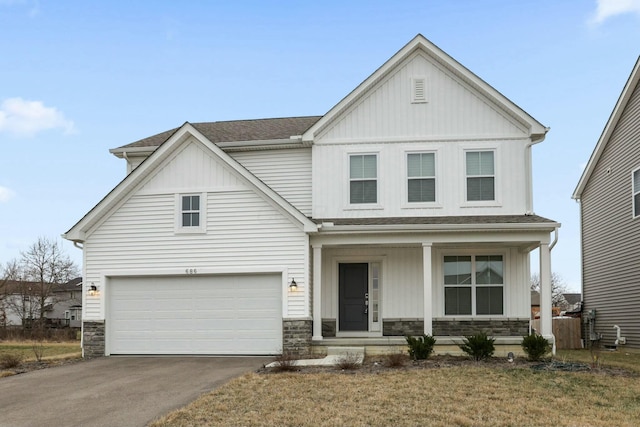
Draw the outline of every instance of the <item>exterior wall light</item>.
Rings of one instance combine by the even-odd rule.
[[[290,291],[293,292],[297,291],[297,284],[295,280],[295,279],[292,278],[292,280],[289,286]]]
[[[97,295],[97,289],[96,285],[92,283],[89,288],[89,294],[90,296],[94,296]]]

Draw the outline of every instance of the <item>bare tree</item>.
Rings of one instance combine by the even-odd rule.
[[[554,271],[551,275],[552,306],[556,307],[560,307],[566,303],[563,294],[567,292],[567,285],[559,274]],[[532,291],[540,292],[540,276],[536,273],[531,276],[530,281],[530,287]]]
[[[20,318],[24,329],[27,319],[39,319],[42,325],[48,304],[55,304],[54,297],[54,290],[59,286],[78,276],[79,269],[56,241],[41,237],[25,251],[21,253],[20,259],[8,262],[3,270],[1,286],[4,282],[4,305]]]
[[[67,282],[73,278],[77,277],[79,269],[62,248],[57,241],[50,240],[44,237],[40,237],[37,241],[30,246],[26,251],[21,253],[21,264],[27,280],[35,283],[35,291],[33,295],[38,306],[39,316],[41,322],[44,317],[46,307],[51,301],[56,287]]]

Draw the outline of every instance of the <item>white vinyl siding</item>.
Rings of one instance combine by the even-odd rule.
[[[435,159],[435,153],[409,153],[407,156],[407,172],[408,178],[407,189],[407,199],[409,203],[432,202],[436,202],[436,182]]]
[[[634,218],[640,216],[640,169],[636,169],[633,173],[632,181],[633,201],[632,199],[633,209],[633,214]]]
[[[307,216],[311,216],[312,192],[312,185],[311,181],[312,171],[311,148],[303,148],[301,149],[287,149],[252,151],[230,152],[230,155],[250,172],[284,198],[295,207]]]
[[[242,272],[248,269],[286,269],[290,277],[295,277],[299,290],[288,295],[285,314],[291,317],[308,315],[305,299],[306,285],[305,253],[307,241],[305,233],[266,201],[250,190],[207,193],[207,234],[175,234],[174,229],[174,195],[134,195],[108,219],[94,231],[85,244],[86,282],[100,285],[103,275],[110,270],[147,270],[172,268],[182,272],[191,268]],[[87,296],[85,308],[85,320],[102,319],[104,315],[103,298],[102,294],[95,297]]]
[[[465,156],[466,180],[466,200],[470,202],[477,201],[491,201],[495,200],[495,176],[494,155],[494,151],[466,151]]]
[[[420,318],[424,317],[423,300],[424,283],[423,276],[423,247],[376,247],[370,244],[370,247],[322,248],[322,318],[335,319],[338,314],[338,263],[343,262],[367,262],[380,264],[380,276],[382,284],[379,296],[379,315],[381,320],[399,318]],[[504,313],[500,316],[482,316],[489,317],[530,318],[529,256],[516,247],[510,248],[504,247],[499,252],[503,256],[504,270],[503,288],[504,302]],[[432,259],[433,270],[432,307],[434,319],[451,320],[451,316],[444,316],[445,299],[443,281],[444,274],[443,256],[456,255],[457,251],[434,249]],[[487,252],[477,250],[474,254],[483,255],[497,254],[498,251]],[[458,246],[473,247],[461,237]],[[459,255],[473,255],[470,253],[463,253]]]
[[[393,138],[403,137],[414,141],[418,138],[440,137],[454,135],[466,136],[466,139],[502,137],[510,138],[527,137],[528,133],[526,127],[489,99],[461,80],[457,75],[445,68],[436,60],[421,53],[416,53],[403,62],[392,72],[375,84],[366,95],[362,97],[332,124],[322,131],[314,143],[346,143],[350,141],[366,142],[375,139],[388,141]],[[411,79],[420,76],[426,76],[427,102],[417,104],[411,102],[413,94]]]
[[[373,154],[353,154],[349,156],[349,187],[350,189],[349,204],[373,204],[377,203],[378,197],[378,188],[377,155]]]

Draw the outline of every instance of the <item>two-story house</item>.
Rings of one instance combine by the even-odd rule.
[[[590,341],[609,346],[627,345],[632,348],[640,348],[640,266],[638,260],[640,252],[640,57],[632,71],[587,164],[573,195],[574,199],[580,202],[582,270],[583,316],[587,321],[587,345]]]
[[[83,354],[274,354],[284,351],[306,352],[340,344],[371,346],[404,344],[404,335],[434,334],[440,346],[458,342],[461,336],[483,330],[497,337],[497,344],[517,345],[530,328],[530,252],[539,248],[542,292],[542,333],[551,339],[550,247],[560,224],[533,214],[531,147],[543,140],[548,129],[429,41],[419,34],[323,116],[185,124],[178,128],[111,150],[114,155],[127,160],[127,177],[64,235],[84,249]]]

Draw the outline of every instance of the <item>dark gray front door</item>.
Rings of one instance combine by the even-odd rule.
[[[368,331],[368,315],[366,302],[368,290],[368,263],[349,263],[347,264],[339,264],[339,331]]]

